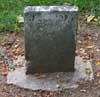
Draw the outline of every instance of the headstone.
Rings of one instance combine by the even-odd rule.
[[[76,44],[76,39],[77,25],[78,9],[77,7],[63,6],[29,6],[25,8],[24,13],[24,17],[25,23],[24,21],[25,35],[25,56],[27,61],[26,68],[26,73],[28,74],[33,73],[52,72],[65,72],[74,71],[75,52]]]

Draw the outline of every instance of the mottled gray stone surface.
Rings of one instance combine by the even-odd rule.
[[[25,27],[25,56],[28,63],[26,64],[27,68],[27,73],[44,72],[60,72],[73,71],[74,69],[75,51],[76,45],[76,41],[77,23],[77,15],[78,11],[77,7],[55,6],[35,6],[33,7],[27,6],[24,11]]]
[[[14,71],[8,73],[7,80],[7,84],[13,84],[23,88],[34,90],[47,90],[54,91],[68,89],[75,89],[79,86],[77,82],[78,82],[83,79],[86,80],[90,80],[90,81],[94,78],[93,75],[92,60],[87,60],[84,62],[80,56],[76,56],[75,59],[75,72],[68,72],[62,73],[64,72],[48,73],[43,73],[41,74],[46,76],[45,77],[41,77],[39,78],[33,74],[31,75],[27,75],[25,74],[26,70],[25,67],[18,68]],[[92,73],[87,74],[86,72],[86,68],[89,68],[91,72]],[[24,62],[26,61],[22,58],[24,57],[18,57],[24,61],[22,62]],[[22,64],[24,65],[26,64]]]

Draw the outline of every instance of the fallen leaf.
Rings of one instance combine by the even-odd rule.
[[[80,44],[82,44],[82,41],[80,40],[77,42]]]
[[[87,17],[87,23],[89,23],[96,17],[92,15],[91,15]]]
[[[21,48],[17,48],[13,50],[12,51],[13,56],[21,55],[23,51],[23,49]]]
[[[0,60],[0,64],[3,64],[3,62],[4,61]]]
[[[21,64],[16,64],[16,67],[21,68],[19,67],[23,67],[23,65]]]
[[[95,47],[93,45],[89,45],[85,47],[88,49],[91,49]]]
[[[90,59],[89,58],[88,56],[83,56],[82,59],[83,62],[85,62]]]
[[[15,97],[19,97],[17,94]]]
[[[8,68],[6,64],[4,64],[3,63],[2,68],[1,74],[5,76],[8,74]]]
[[[91,34],[85,34],[84,36],[84,40],[91,40],[92,38]]]
[[[99,20],[96,18],[94,18],[94,21],[97,22]]]
[[[8,38],[7,45],[11,45],[15,42],[16,38],[15,34],[11,34]]]
[[[0,45],[2,45],[2,43],[3,43],[1,39],[0,40]]]
[[[85,68],[85,72],[88,76],[89,75],[92,73],[91,68],[87,67]]]
[[[99,53],[100,49],[97,49],[97,53],[98,51]]]
[[[17,39],[16,41],[18,42],[21,41]]]
[[[8,72],[9,71],[4,71],[6,72],[2,72],[3,77],[4,76],[7,76]]]
[[[99,65],[100,65],[100,59],[98,60],[97,60],[96,64]]]
[[[7,92],[8,88],[7,90],[7,87],[4,86],[2,89],[2,92]]]
[[[19,46],[19,44],[17,44],[13,47],[18,48]]]
[[[80,51],[84,51],[85,53],[85,49],[84,48],[80,48]]]
[[[99,77],[100,77],[100,72],[97,72],[96,76]]]
[[[44,78],[46,77],[46,74],[37,73],[33,75],[39,79],[42,78]]]
[[[11,72],[15,70],[9,67],[9,71]]]

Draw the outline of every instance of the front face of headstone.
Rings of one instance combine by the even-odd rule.
[[[44,6],[37,6],[33,7],[26,7],[24,11],[25,25],[25,55],[26,59],[28,62],[28,64],[26,64],[27,69],[27,73],[46,72],[62,72],[73,71],[74,69],[75,52],[76,44],[76,40],[77,22],[77,13],[78,9],[75,7],[56,6],[48,6],[50,7]]]

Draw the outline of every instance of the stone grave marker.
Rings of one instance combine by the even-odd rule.
[[[77,25],[78,19],[77,21],[78,15],[78,9],[77,7],[63,6],[27,6],[24,11],[24,17],[25,23],[24,21],[25,37],[25,57],[27,61],[26,68],[26,73],[29,74],[33,73],[54,72],[69,72],[74,71],[75,52],[76,44],[76,39]]]

